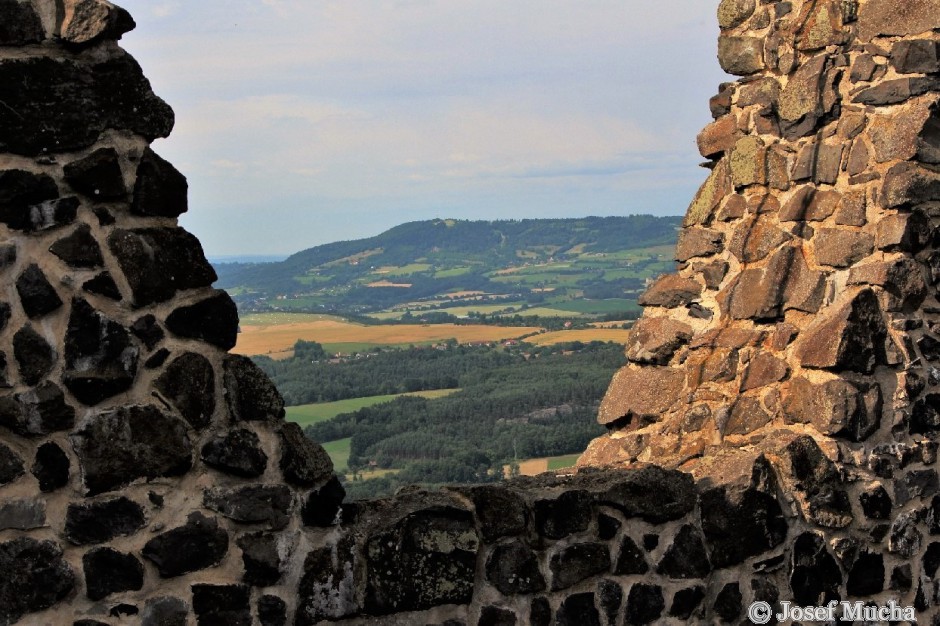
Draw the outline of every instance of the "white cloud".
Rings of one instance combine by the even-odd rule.
[[[233,232],[248,226],[230,218],[235,206],[265,207],[270,227],[294,232],[292,206],[395,213],[402,221],[435,210],[443,214],[465,210],[470,203],[488,203],[503,215],[553,203],[560,212],[564,203],[598,213],[632,203],[663,202],[659,189],[688,195],[705,173],[696,169],[695,134],[708,120],[707,99],[723,78],[714,60],[716,0],[710,2],[595,0],[377,0],[367,2],[290,0],[208,0],[190,3],[125,0],[122,4],[137,16],[138,28],[121,42],[138,58],[157,91],[177,110],[177,128],[157,149],[185,172],[193,189],[192,220],[212,221]],[[317,231],[325,240],[340,227],[329,218]],[[686,202],[671,202],[644,210],[682,211]],[[165,10],[167,19],[147,18],[156,10]]]

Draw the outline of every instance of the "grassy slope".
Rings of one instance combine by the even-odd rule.
[[[400,396],[410,395],[428,398],[439,398],[455,393],[459,389],[445,389],[441,390],[422,391],[411,393],[374,396],[356,398],[332,402],[286,407],[286,419],[297,423],[303,427],[332,418],[339,414],[353,412],[360,409],[385,402],[389,402]]]

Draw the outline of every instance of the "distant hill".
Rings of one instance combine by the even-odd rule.
[[[219,286],[230,291],[243,310],[299,310],[361,313],[417,311],[427,309],[447,309],[470,303],[493,305],[499,303],[530,306],[573,302],[582,300],[633,299],[650,276],[672,268],[671,252],[682,217],[639,216],[491,221],[435,220],[405,223],[372,238],[327,244],[304,250],[276,263],[218,263]]]

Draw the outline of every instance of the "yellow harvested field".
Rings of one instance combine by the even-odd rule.
[[[243,326],[233,352],[245,355],[272,355],[289,353],[298,339],[326,344],[348,343],[353,344],[391,345],[404,345],[434,342],[454,338],[460,343],[487,342],[516,338],[541,330],[534,327],[503,327],[483,325],[464,325],[446,324],[424,325],[388,325],[366,326],[333,319],[281,324]]]
[[[527,476],[535,476],[548,471],[548,458],[540,458],[538,459],[532,459],[520,462],[519,467],[520,475]]]
[[[530,343],[541,346],[574,341],[588,342],[593,341],[607,341],[626,344],[631,331],[629,330],[604,328],[592,328],[590,329],[582,329],[558,331],[544,333],[525,339]]]
[[[413,287],[412,283],[394,283],[387,280],[381,280],[383,281],[378,281],[367,284],[366,287],[374,288],[379,287],[408,288]]]

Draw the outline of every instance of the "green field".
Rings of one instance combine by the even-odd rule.
[[[286,419],[305,427],[311,424],[327,420],[343,413],[349,413],[367,407],[385,402],[389,402],[400,396],[411,395],[432,399],[446,396],[455,393],[459,389],[445,389],[441,390],[422,391],[411,393],[374,396],[357,398],[325,403],[319,403],[296,406],[286,407]]]
[[[373,272],[372,275],[383,276],[405,276],[416,273],[429,271],[432,266],[426,263],[412,263],[404,266],[394,267],[386,267]]]
[[[324,449],[329,455],[333,462],[335,472],[341,473],[345,473],[347,469],[348,460],[350,453],[351,438],[347,438],[321,444]]]
[[[528,273],[516,272],[516,273],[492,276],[490,278],[491,281],[505,284],[512,284],[537,285],[541,284],[553,286],[575,286],[579,280],[585,278],[585,273],[563,274],[559,274],[546,272],[534,273]]]
[[[549,471],[573,467],[581,455],[579,454],[568,455],[555,457],[550,457],[548,460],[548,469]]]
[[[434,275],[435,278],[449,278],[453,277],[460,276],[470,273],[472,268],[468,266],[463,267],[459,267],[443,270],[437,271]]]
[[[554,309],[579,313],[594,314],[599,314],[614,313],[626,311],[639,311],[641,309],[635,300],[625,299],[605,299],[603,300],[582,300],[572,301],[554,304],[549,306]]]

